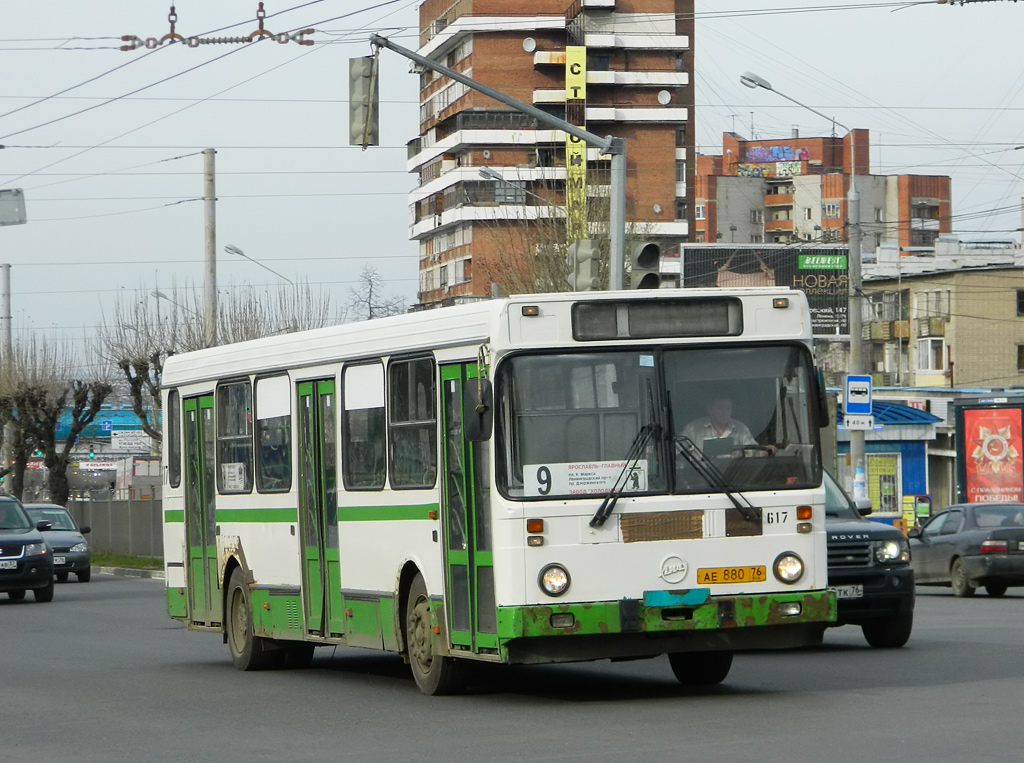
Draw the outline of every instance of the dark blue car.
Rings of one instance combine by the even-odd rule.
[[[32,590],[36,601],[45,602],[52,601],[54,593],[54,570],[52,554],[41,532],[49,528],[49,522],[33,522],[17,499],[11,496],[0,496],[0,592],[6,592],[10,599],[17,600],[24,599],[27,591]]]

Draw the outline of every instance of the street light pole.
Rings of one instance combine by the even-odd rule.
[[[241,249],[233,245],[229,244],[224,246],[224,252],[240,256],[267,270],[276,276],[288,282],[294,288],[295,284],[292,280],[267,266],[261,262],[252,258],[244,253]]]
[[[773,88],[770,83],[753,73],[747,72],[741,75],[740,80],[743,85],[750,88],[760,88],[773,92],[846,130],[850,136],[851,152],[851,170],[847,201],[847,219],[849,230],[848,261],[849,283],[848,312],[847,320],[850,336],[850,348],[848,366],[848,375],[859,375],[864,373],[863,330],[863,316],[861,307],[862,287],[862,239],[860,197],[856,187],[856,139],[852,130],[834,119]],[[865,430],[849,430],[851,466],[854,477],[854,498],[867,498],[866,481],[857,480],[857,475],[866,475],[865,442]]]

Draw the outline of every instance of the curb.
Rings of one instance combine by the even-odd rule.
[[[144,578],[149,579],[165,579],[165,572],[162,570],[149,570],[113,567],[93,567],[93,571],[99,574],[111,575],[120,577]]]

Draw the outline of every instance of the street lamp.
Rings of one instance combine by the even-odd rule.
[[[729,226],[729,230],[731,235],[731,243],[735,243],[735,232],[737,231],[737,227],[734,223]]]
[[[754,73],[746,72],[740,75],[740,82],[748,88],[769,90],[846,130],[850,136],[851,148],[851,173],[847,200],[849,233],[849,279],[848,324],[850,335],[850,349],[848,374],[855,375],[862,374],[864,369],[861,300],[862,282],[862,267],[860,199],[856,186],[855,137],[851,129],[822,113],[773,88],[769,82]],[[859,474],[866,475],[865,446],[865,430],[850,430],[850,450],[855,492],[861,492],[855,498],[866,497],[866,486],[855,478]]]
[[[295,283],[293,281],[267,266],[261,262],[252,258],[247,255],[238,247],[229,244],[224,247],[225,252],[240,256],[267,270],[295,287]]]

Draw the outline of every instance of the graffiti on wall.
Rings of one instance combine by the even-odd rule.
[[[746,162],[751,163],[766,163],[800,161],[806,161],[810,159],[810,155],[808,149],[801,147],[796,148],[785,145],[777,145],[773,146],[757,146],[746,148]]]

